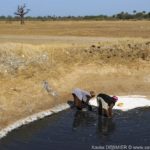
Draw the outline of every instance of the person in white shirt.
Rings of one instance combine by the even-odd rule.
[[[75,89],[74,89],[72,93],[74,100],[74,105],[75,105],[77,109],[81,110],[83,108],[87,106],[90,108],[88,109],[92,109],[88,104],[89,100],[93,97],[95,96],[95,92],[94,91],[90,91],[90,92],[77,88]]]

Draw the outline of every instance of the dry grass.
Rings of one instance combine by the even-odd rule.
[[[0,95],[0,125],[3,127],[14,121],[33,113],[46,109],[52,106],[70,99],[70,93],[73,88],[80,87],[89,90],[91,89],[97,92],[104,92],[116,95],[117,94],[140,94],[149,95],[150,81],[149,73],[150,69],[150,48],[148,40],[132,40],[128,39],[118,40],[111,42],[104,41],[87,47],[78,45],[76,47],[69,44],[56,46],[52,45],[39,45],[21,44],[9,43],[1,44],[0,51],[0,74],[1,78],[0,82],[1,86]],[[43,80],[47,80],[54,89],[59,93],[58,97],[50,96],[43,88]],[[141,50],[145,57],[140,54]],[[131,57],[128,56],[130,53]]]
[[[13,22],[10,24],[1,21],[0,24],[0,35],[47,35],[52,36],[56,35],[61,36],[87,36],[114,37],[140,37],[149,38],[150,36],[150,21],[48,21],[44,22],[40,21],[34,21],[26,22],[25,26],[20,26],[20,22]]]
[[[150,39],[148,38],[144,39],[140,37],[149,37],[150,30],[148,21],[134,22],[130,21],[124,22],[110,22],[106,21],[96,22],[97,21],[89,22],[73,22],[70,21],[66,22],[27,22],[25,26],[21,26],[16,21],[11,24],[5,24],[5,22],[0,22],[0,83],[1,87],[0,92],[0,128],[2,128],[14,121],[32,114],[49,108],[59,103],[65,102],[72,98],[70,93],[73,88],[78,87],[88,90],[94,90],[97,92],[104,92],[115,95],[136,94],[141,94],[149,96],[150,82],[150,78],[149,74],[150,70]],[[54,90],[58,92],[59,96],[57,97],[50,96],[43,88],[43,80],[47,80]],[[99,37],[81,37],[86,35],[91,36],[106,36],[105,38]],[[139,37],[137,38],[116,38],[121,37]],[[70,35],[76,35],[80,37],[69,37]],[[60,34],[62,37],[55,36]],[[56,35],[53,37],[48,35]],[[27,36],[23,36],[24,33]]]

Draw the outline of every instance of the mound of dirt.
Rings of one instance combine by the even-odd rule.
[[[146,41],[148,42],[136,43],[132,43],[132,41],[120,41],[116,44],[114,44],[111,42],[106,44],[102,43],[100,43],[97,45],[91,45],[91,47],[86,50],[85,49],[85,53],[87,53],[91,55],[99,54],[99,57],[102,59],[113,59],[117,58],[128,60],[136,60],[140,59],[146,61],[150,61],[150,42]]]

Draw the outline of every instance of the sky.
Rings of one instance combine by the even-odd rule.
[[[133,12],[133,10],[150,12],[150,0],[0,0],[0,16],[3,15],[7,16],[9,15],[13,16],[15,11],[16,11],[18,5],[26,4],[27,8],[31,9],[31,10],[28,15],[31,16],[45,16],[49,15],[64,16],[70,16],[68,15],[75,16],[95,15],[101,15],[99,14],[108,15],[112,15],[118,13],[122,11],[129,12]]]

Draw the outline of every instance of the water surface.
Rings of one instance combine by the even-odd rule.
[[[113,145],[137,145],[141,146],[150,145],[150,108],[142,108],[140,109],[135,109],[127,112],[115,111],[113,119],[110,119],[99,117],[96,112],[87,112],[77,111],[74,109],[69,109],[65,111],[35,122],[26,126],[20,128],[12,132],[6,137],[0,140],[0,150],[49,150],[49,149],[54,150],[75,150],[79,149],[83,150],[90,149],[94,146]]]

